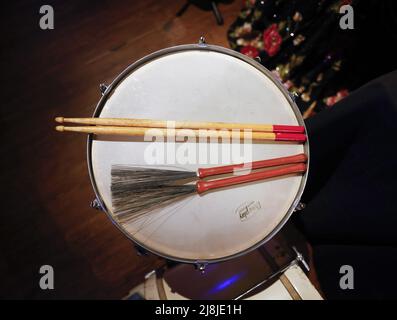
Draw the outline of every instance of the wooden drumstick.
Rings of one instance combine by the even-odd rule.
[[[214,122],[175,121],[156,120],[146,119],[134,119],[112,118],[71,118],[57,117],[55,122],[62,123],[83,124],[88,125],[111,126],[136,127],[155,128],[168,128],[171,123],[173,127],[177,129],[207,129],[228,130],[239,129],[241,130],[248,129],[259,132],[271,132],[294,133],[304,133],[305,131],[304,126],[286,125],[258,124],[248,123],[236,123]]]
[[[258,141],[281,141],[302,142],[306,142],[306,135],[299,133],[288,133],[252,132],[237,131],[215,130],[178,129],[174,130],[159,128],[131,127],[96,126],[85,126],[73,127],[57,126],[55,130],[62,132],[73,132],[103,135],[119,135],[141,137],[147,136],[166,137],[169,135],[179,138],[213,138],[236,139],[250,139]]]

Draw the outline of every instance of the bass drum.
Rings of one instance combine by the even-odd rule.
[[[284,177],[189,197],[172,204],[158,208],[133,221],[120,222],[113,212],[111,194],[111,165],[118,164],[148,166],[147,153],[157,142],[140,141],[130,138],[95,136],[88,137],[88,163],[91,180],[99,204],[116,226],[128,237],[141,247],[165,258],[182,262],[204,264],[233,258],[253,250],[270,239],[283,226],[298,204],[308,175]],[[269,71],[253,59],[226,48],[200,43],[167,48],[149,55],[129,66],[106,89],[94,113],[94,117],[184,120],[223,122],[265,123],[305,126],[297,107],[287,90]],[[161,144],[167,150],[156,164],[149,164],[154,168],[166,166],[195,172],[198,168],[242,162],[234,157],[236,152],[229,152],[230,157],[225,156],[225,150],[240,150],[243,158],[254,161],[305,153],[309,156],[308,140],[305,144],[279,143],[253,143],[248,145],[224,143],[192,143],[197,155],[185,163],[175,162],[175,154],[186,148],[189,142],[175,143],[175,150],[168,149],[168,144]]]

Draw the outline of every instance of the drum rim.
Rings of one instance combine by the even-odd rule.
[[[106,207],[97,187],[92,166],[92,149],[93,135],[89,134],[87,140],[87,161],[89,176],[96,198],[99,203],[100,207],[106,214],[112,223],[129,239],[136,245],[158,256],[169,260],[199,265],[204,265],[208,263],[215,263],[224,261],[241,256],[258,248],[270,240],[273,236],[277,234],[289,219],[300,202],[308,177],[310,164],[309,141],[304,120],[294,100],[292,95],[279,80],[275,78],[271,71],[270,71],[254,59],[233,50],[223,47],[215,45],[210,45],[206,43],[201,43],[197,44],[187,44],[170,47],[159,50],[147,55],[126,67],[107,87],[96,106],[92,117],[98,117],[100,114],[109,96],[122,80],[128,75],[145,64],[157,58],[175,53],[187,51],[213,51],[231,56],[241,60],[249,64],[267,76],[280,90],[289,103],[292,108],[298,123],[305,128],[307,139],[303,146],[305,154],[307,155],[307,169],[305,173],[302,177],[298,191],[291,205],[286,213],[274,229],[263,239],[252,246],[240,252],[219,258],[202,260],[181,258],[167,255],[146,246],[135,239],[128,233],[120,223],[116,221]]]

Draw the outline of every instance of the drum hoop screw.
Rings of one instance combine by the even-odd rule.
[[[106,84],[103,83],[102,82],[99,86],[100,91],[102,95],[104,95],[108,87]]]
[[[206,41],[204,36],[200,36],[198,44],[201,45],[206,45]]]
[[[102,206],[100,202],[96,197],[93,201],[92,199],[90,206],[92,206],[90,207],[96,210],[100,210],[103,211]]]
[[[148,251],[140,246],[138,245],[134,245],[134,247],[138,256],[148,256]]]
[[[295,91],[291,92],[289,92],[290,96],[293,101],[297,101],[296,100],[299,96],[299,94]]]
[[[201,274],[205,274],[205,270],[207,265],[208,265],[208,262],[202,261],[200,262],[196,262],[195,265],[196,269],[200,271]]]
[[[301,210],[305,209],[306,206],[307,205],[301,202],[299,202],[296,207],[295,207],[293,212],[301,211]]]

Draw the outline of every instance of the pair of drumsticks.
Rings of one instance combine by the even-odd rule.
[[[57,126],[56,130],[62,132],[75,132],[102,135],[121,135],[128,136],[143,137],[147,134],[152,135],[166,137],[171,133],[170,129],[177,129],[172,133],[178,138],[203,138],[250,139],[258,141],[275,141],[306,142],[305,130],[303,126],[289,125],[281,125],[242,123],[208,122],[180,121],[174,121],[143,119],[102,118],[72,118],[56,117],[56,122],[61,123],[82,124],[86,126]]]

